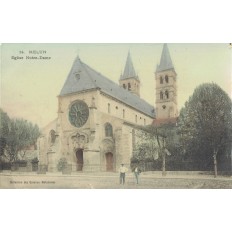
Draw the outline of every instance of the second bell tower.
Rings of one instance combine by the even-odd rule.
[[[163,47],[160,63],[157,67],[156,69],[155,76],[156,88],[155,86],[156,92],[156,118],[158,119],[162,119],[175,118],[178,116],[177,95],[177,75],[174,68],[169,51],[167,44],[164,44]]]
[[[140,96],[140,81],[138,76],[135,71],[132,61],[131,56],[129,51],[128,54],[127,59],[123,74],[120,77],[120,78],[119,82],[120,86],[136,95]]]

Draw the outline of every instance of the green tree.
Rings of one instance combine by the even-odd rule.
[[[217,157],[219,154],[224,155],[226,150],[228,150],[228,146],[231,146],[232,136],[232,103],[230,97],[217,85],[213,83],[205,83],[196,88],[193,94],[185,104],[184,108],[181,109],[178,124],[182,147],[183,147],[183,151],[202,167],[213,161],[215,177],[217,177]]]
[[[16,161],[18,157],[17,156],[18,152],[26,149],[28,146],[35,145],[36,141],[39,136],[39,129],[37,125],[34,125],[26,120],[22,119],[12,119],[11,121],[9,134],[7,138],[7,144],[6,148],[8,152],[10,158],[10,162]]]
[[[157,142],[158,146],[158,154],[162,159],[162,175],[165,176],[166,174],[166,156],[169,155],[170,155],[175,152],[174,151],[176,146],[177,139],[176,134],[176,128],[175,124],[171,123],[168,123],[164,124],[152,126],[149,126],[150,134],[150,136],[153,136]]]
[[[18,157],[17,156],[19,151],[21,151],[27,148],[28,146],[35,145],[38,138],[40,134],[39,129],[37,125],[34,125],[26,120],[22,119],[10,119],[6,113],[1,110],[0,109],[1,116],[0,120],[1,124],[0,123],[1,152],[1,156],[6,155],[6,159],[7,157],[10,162],[12,162],[16,161]],[[7,151],[5,155],[5,150]]]
[[[136,157],[138,160],[143,158],[147,156],[147,157],[157,159],[159,156],[162,160],[162,175],[165,176],[166,174],[166,155],[170,155],[175,152],[176,148],[177,140],[176,128],[175,124],[171,123],[166,123],[168,124],[156,125],[150,125],[143,127],[138,127],[140,132],[138,133],[139,135],[139,140],[143,141],[136,144],[136,149],[137,153],[135,152]]]
[[[8,115],[0,108],[0,156],[3,156],[4,155],[4,151],[6,147],[6,140],[9,134],[10,123],[10,119]]]

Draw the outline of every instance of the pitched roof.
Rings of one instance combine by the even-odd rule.
[[[138,80],[139,80],[138,76],[136,74],[132,61],[130,53],[130,52],[129,50],[125,66],[124,71],[120,78],[120,80],[126,79],[129,78],[134,78]]]
[[[157,65],[157,69],[156,71],[158,72],[167,70],[171,69],[175,69],[174,68],[171,57],[169,51],[167,44],[165,43],[163,46],[163,47],[160,63],[161,64]]]
[[[59,96],[66,96],[64,95],[80,92],[87,90],[96,89],[100,89],[104,93],[136,109],[141,112],[142,112],[151,117],[155,118],[155,112],[154,107],[136,95],[126,90],[104,76],[90,67],[86,64],[81,61],[78,56],[75,60],[66,80],[62,89]]]

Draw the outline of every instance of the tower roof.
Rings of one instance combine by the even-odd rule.
[[[104,76],[90,67],[86,64],[81,61],[78,56],[75,60],[66,80],[62,89],[59,96],[63,96],[88,90],[97,89],[114,98],[136,109],[141,112],[142,112],[151,117],[155,117],[155,112],[154,107],[136,95],[126,90]]]
[[[168,70],[170,69],[174,69],[174,68],[171,58],[167,44],[165,43],[163,46],[163,47],[160,63],[161,64],[157,65],[157,70],[156,70],[157,72],[162,71]]]
[[[123,74],[121,75],[120,80],[131,78],[135,78],[135,79],[139,80],[138,76],[136,74],[132,61],[130,53],[130,50],[128,53],[126,62]]]

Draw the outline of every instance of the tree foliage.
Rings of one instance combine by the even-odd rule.
[[[153,160],[158,158],[158,146],[156,141],[153,134],[152,136],[151,133],[148,132],[148,128],[146,127],[145,129],[145,127],[141,129],[136,131],[136,137],[137,137],[136,141],[137,141],[135,145],[133,155],[137,160],[142,161],[149,159],[151,159]]]
[[[8,137],[10,129],[10,119],[8,115],[1,109],[0,110],[0,156],[3,156],[4,155],[4,151],[6,147],[6,142],[7,144],[6,138]]]
[[[6,155],[10,162],[16,161],[18,152],[32,145],[35,145],[40,133],[37,125],[34,125],[26,120],[22,119],[10,119],[6,113],[1,110],[0,130],[1,146],[1,156]]]
[[[170,123],[171,124],[154,125],[150,125],[143,127],[138,127],[139,129],[137,133],[138,138],[139,137],[138,142],[135,147],[134,156],[137,160],[141,161],[142,160],[155,160],[159,158],[163,159],[162,160],[162,172],[164,176],[165,174],[165,165],[166,155],[168,155],[175,154],[176,150],[177,140],[176,127],[175,125]]]
[[[205,83],[196,88],[193,94],[185,104],[185,105],[181,110],[178,122],[178,126],[183,150],[187,157],[192,160],[199,163],[199,167],[206,168],[208,165],[213,164],[213,156],[216,162],[217,155],[225,155],[226,151],[231,144],[232,138],[232,103],[230,97],[217,85],[213,83]]]

